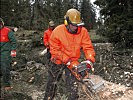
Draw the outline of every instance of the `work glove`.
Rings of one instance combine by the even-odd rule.
[[[86,63],[87,64],[87,68],[91,69],[94,73],[94,70],[92,61],[88,60],[80,62],[82,63]]]
[[[16,27],[12,30],[15,32],[19,29]]]
[[[41,52],[38,54],[41,56],[45,56],[43,55],[47,53],[47,48],[45,49]]]
[[[11,52],[11,56],[14,57],[16,57],[16,50],[12,50]]]
[[[68,66],[72,63],[70,61],[65,64]]]

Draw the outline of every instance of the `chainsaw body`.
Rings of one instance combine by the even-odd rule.
[[[98,77],[100,76],[93,75],[90,73],[88,72],[91,72],[91,68],[89,68],[87,67],[87,63],[79,63],[78,65],[74,66],[68,66],[68,67],[71,72],[76,78],[77,80],[81,82],[87,86],[88,89],[89,87],[89,90],[93,92],[97,92],[102,88],[104,87],[104,83],[102,79],[103,78]]]

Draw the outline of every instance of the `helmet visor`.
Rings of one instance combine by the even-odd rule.
[[[72,24],[74,26],[83,26],[85,24],[83,23],[76,24],[74,23],[69,23]]]

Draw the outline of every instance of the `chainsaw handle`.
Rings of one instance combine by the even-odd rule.
[[[75,67],[78,68],[82,68],[87,69],[87,64],[85,63],[80,63],[80,64]]]
[[[89,60],[87,60],[80,63],[84,64],[82,63],[86,64],[86,67],[90,68],[94,74],[94,70],[93,63]]]

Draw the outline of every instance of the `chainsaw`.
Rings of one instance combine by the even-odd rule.
[[[92,68],[87,66],[87,63],[80,63],[76,61],[74,62],[72,62],[72,64],[68,66],[68,68],[71,72],[76,78],[76,79],[86,87],[84,88],[85,90],[89,95],[89,96],[93,97],[91,96],[95,96],[93,95],[97,93],[104,87],[104,83],[102,79],[102,78],[99,77],[95,75],[93,75],[94,68]]]

